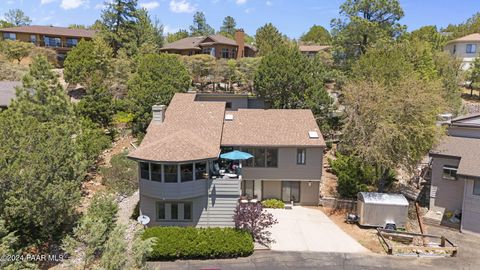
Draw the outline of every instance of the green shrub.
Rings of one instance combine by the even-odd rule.
[[[278,199],[269,199],[262,201],[262,203],[263,207],[268,208],[284,208],[284,202]]]
[[[248,232],[231,228],[205,228],[183,227],[152,227],[145,230],[142,238],[146,239],[154,237],[156,240],[153,250],[148,256],[148,260],[164,260],[187,259],[199,259],[226,258],[247,256],[253,253],[253,241],[252,237]]]
[[[139,203],[138,201],[134,209],[130,218],[134,220],[138,220],[136,219],[138,218],[140,214],[139,207]]]

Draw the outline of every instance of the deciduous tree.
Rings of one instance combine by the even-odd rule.
[[[0,43],[0,51],[7,59],[11,61],[16,60],[20,65],[21,60],[28,56],[33,48],[35,46],[31,43],[24,42],[16,40],[12,41],[13,40],[5,40],[1,42]]]
[[[261,203],[239,203],[236,208],[234,214],[235,228],[248,231],[252,236],[255,241],[262,244],[269,244],[275,241],[270,237],[271,233],[266,230],[279,222],[274,218],[273,214],[264,211]]]
[[[303,34],[300,38],[300,41],[309,44],[311,44],[326,45],[331,43],[331,36],[329,32],[324,27],[317,25],[313,25],[309,30],[308,32]]]
[[[32,21],[22,10],[18,9],[9,9],[4,15],[6,23],[7,22],[13,26],[24,26],[29,25]]]

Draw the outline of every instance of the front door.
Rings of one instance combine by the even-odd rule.
[[[282,181],[282,200],[285,202],[291,202],[291,201],[295,202],[299,202],[300,200],[300,182],[296,181]]]

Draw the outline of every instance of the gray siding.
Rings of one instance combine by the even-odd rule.
[[[171,186],[181,185],[181,183],[176,183],[166,185],[161,183],[144,180],[140,180],[145,182],[141,185],[140,194],[140,207],[141,213],[151,217],[151,222],[148,226],[185,226],[208,227],[229,227],[234,226],[233,217],[234,213],[240,194],[240,180],[236,179],[230,179],[226,180],[220,179],[213,180],[208,180],[204,190],[203,195],[191,198],[184,198],[183,194],[180,198],[175,198],[174,193],[170,194],[167,198],[161,196],[164,192],[159,192],[158,189],[168,187],[170,191]],[[192,202],[192,221],[165,221],[157,220],[156,205],[157,201],[181,201]],[[179,215],[183,216],[182,210],[180,207]],[[148,186],[150,189],[148,191],[144,188]],[[161,194],[157,198],[155,194]],[[148,185],[144,184],[149,181]]]
[[[263,99],[245,96],[224,95],[206,94],[197,94],[196,99],[198,101],[219,101],[228,102],[231,104],[231,108],[226,109],[229,110],[234,110],[251,108],[256,109],[265,109],[265,103]]]
[[[448,134],[451,136],[461,137],[474,138],[480,138],[480,128],[464,127],[454,126],[450,126],[448,129]]]
[[[305,181],[300,183],[300,205],[318,205],[319,201],[319,187],[320,181],[312,181],[309,187],[309,182]],[[282,191],[282,181],[267,181],[263,180],[262,183],[263,187],[262,200],[272,198],[281,199]]]
[[[465,181],[464,198],[462,216],[462,225],[461,227],[462,231],[472,232],[476,233],[480,233],[480,196],[473,194],[474,179],[466,179]]]
[[[434,156],[432,164],[432,179],[430,197],[430,209],[437,210],[444,209],[450,211],[461,210],[462,206],[464,190],[464,182],[466,182],[461,179],[453,180],[444,179],[442,175],[443,175],[443,166],[446,165],[454,166],[458,166],[460,160],[454,158],[438,157]]]
[[[262,168],[246,167],[242,168],[242,178],[248,180],[262,179],[283,180],[320,180],[321,178],[323,161],[323,148],[318,147],[316,148],[306,148],[306,165],[297,165],[296,159],[297,155],[297,148],[292,147],[290,148],[278,148],[278,166],[275,168]]]

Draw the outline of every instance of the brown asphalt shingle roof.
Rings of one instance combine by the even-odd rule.
[[[236,41],[221,35],[217,34],[216,35],[204,36],[193,37],[189,37],[170,43],[164,45],[160,50],[186,50],[184,49],[200,50],[202,45],[207,46],[215,44],[222,44],[234,46],[238,46],[237,45]],[[244,46],[256,51],[254,47],[247,44]]]
[[[431,155],[440,155],[447,156],[456,157],[460,158],[460,162],[457,174],[467,176],[480,177],[480,139],[472,138],[458,137],[450,136],[446,136],[435,149],[430,152]]]
[[[82,29],[72,29],[64,27],[44,26],[33,25],[29,26],[21,26],[8,28],[4,28],[0,29],[0,32],[24,33],[33,34],[49,35],[58,36],[74,37],[85,38],[91,38],[95,35],[96,31],[92,30]]]
[[[276,109],[263,110],[261,109],[240,109],[237,111],[231,111],[226,114],[233,114],[233,120],[224,122],[222,145],[229,146],[298,146],[321,147],[326,146],[323,137],[312,113],[310,110]],[[308,131],[315,131],[319,134],[319,139],[310,139]]]
[[[164,122],[160,123],[151,122],[147,130],[147,133],[139,148],[132,152],[129,157],[137,159],[172,162],[191,161],[218,157],[220,150],[220,145],[225,107],[225,102],[194,102],[195,94],[185,93],[176,93],[166,111]]]
[[[449,41],[448,43],[455,42],[480,42],[480,33],[475,33],[473,34],[467,35],[463,37]]]
[[[330,48],[332,46],[324,45],[300,45],[299,48],[300,51],[303,52],[317,52],[326,50]]]
[[[206,101],[195,101],[196,93],[176,93],[168,106],[163,123],[151,122],[148,128],[147,133],[140,146],[129,155],[130,158],[142,160],[150,160],[162,162],[178,162],[217,158],[220,153],[220,146],[255,146],[292,147],[296,146],[315,147],[324,147],[325,143],[311,110],[276,110],[246,109],[225,112],[226,102]],[[310,139],[308,132],[315,131],[319,134],[319,139]],[[234,119],[230,121],[224,119],[226,114],[233,114]]]

